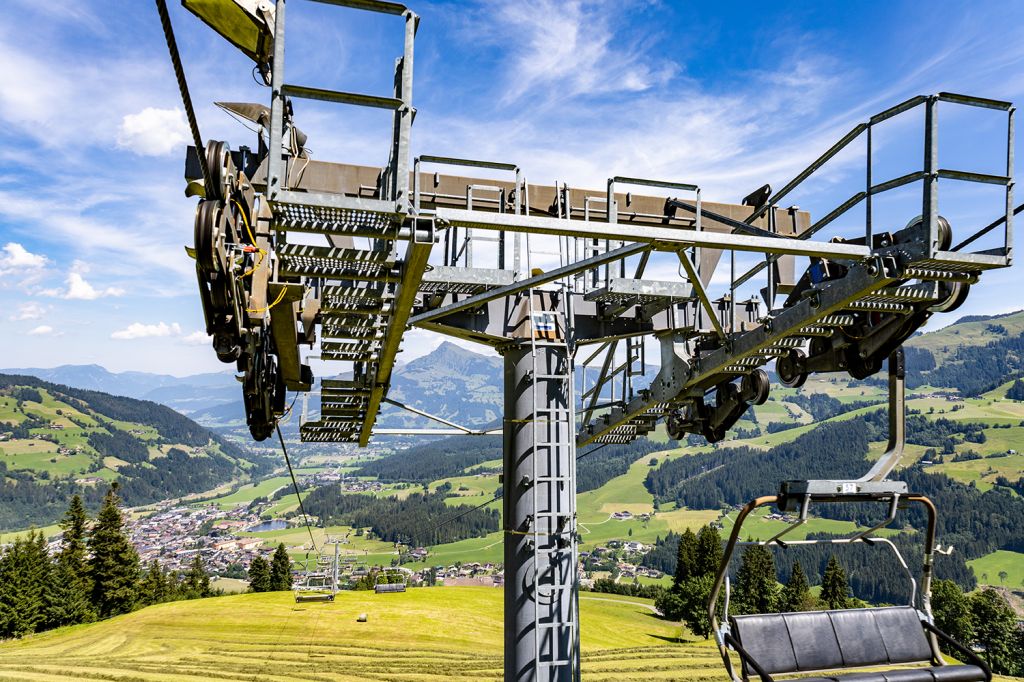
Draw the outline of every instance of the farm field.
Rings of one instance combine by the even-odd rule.
[[[500,680],[502,671],[502,591],[488,588],[418,588],[398,595],[376,595],[371,592],[343,592],[334,604],[295,604],[291,593],[248,594],[158,605],[104,622],[58,630],[0,645],[0,680],[128,679],[144,681],[227,679],[267,680]],[[678,642],[682,628],[655,617],[647,600],[585,593],[581,598],[582,668],[586,680],[674,680],[711,681],[723,677],[716,651],[707,640]],[[356,623],[357,614],[367,613],[367,623]]]
[[[999,550],[984,556],[967,562],[973,571],[979,583],[1017,590],[1024,588],[1024,554],[1005,550]]]

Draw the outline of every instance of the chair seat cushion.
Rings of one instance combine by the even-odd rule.
[[[826,677],[802,678],[791,682],[950,682],[983,682],[987,679],[982,669],[972,665],[949,665],[931,667],[845,674],[837,674]]]
[[[982,682],[987,679],[985,673],[980,667],[972,665],[949,665],[945,666],[938,666],[930,668],[936,682]]]

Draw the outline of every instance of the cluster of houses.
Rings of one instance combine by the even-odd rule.
[[[236,535],[262,522],[255,513],[240,508],[226,512],[215,505],[197,507],[171,506],[159,509],[155,514],[127,523],[130,536],[144,564],[156,559],[163,568],[170,570],[185,570],[198,554],[208,572],[215,575],[222,574],[232,565],[247,567],[255,556],[267,553],[262,548],[264,539]]]

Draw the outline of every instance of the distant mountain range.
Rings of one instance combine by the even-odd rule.
[[[968,393],[987,390],[1009,377],[1024,372],[1024,361],[1017,349],[1024,337],[1024,311],[1002,315],[965,317],[938,331],[917,335],[907,342],[909,366],[916,378],[911,383],[957,388]],[[501,357],[476,353],[446,340],[430,353],[396,368],[389,398],[468,426],[482,426],[494,423],[501,418],[503,398],[503,370]],[[198,374],[184,377],[142,372],[113,373],[97,365],[64,365],[52,368],[21,368],[0,370],[4,373],[30,375],[56,383],[157,402],[179,411],[206,427],[244,431],[240,386],[231,372]],[[437,424],[390,405],[384,405],[378,424],[384,427],[423,427]],[[636,382],[637,388],[647,385],[657,372],[657,366],[646,366],[644,378]],[[318,399],[309,398],[308,416],[316,417]],[[577,391],[583,378],[577,373]]]

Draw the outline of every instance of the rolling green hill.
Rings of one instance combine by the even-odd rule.
[[[94,505],[109,481],[119,480],[123,497],[129,505],[142,505],[207,490],[235,478],[264,474],[271,468],[268,461],[258,458],[167,407],[148,402],[54,384],[28,376],[0,375],[0,530],[50,524],[61,516],[71,495],[77,492]]]
[[[61,629],[0,645],[0,680],[120,679],[138,681],[234,679],[259,680],[414,680],[426,682],[448,680],[501,680],[502,663],[502,589],[441,587],[414,589],[402,594],[378,595],[368,592],[345,592],[333,603],[295,605],[291,592],[241,595],[159,605],[100,623]],[[581,600],[583,674],[586,680],[720,680],[723,672],[715,649],[707,641],[677,643],[681,627],[655,617],[649,601],[588,593]],[[367,623],[355,622],[360,613],[368,614]]]
[[[290,592],[248,594],[163,604],[98,623],[64,628],[0,644],[0,680],[55,682],[71,679],[122,680],[136,682],[160,682],[215,679],[286,682],[307,680],[433,682],[452,680],[500,682],[502,678],[502,590],[482,587],[415,588],[403,594],[379,595],[367,591],[340,593],[336,602],[296,605]],[[676,624],[657,618],[648,600],[584,592],[580,603],[582,675],[589,682],[655,681],[714,682],[724,679],[724,670],[712,640],[695,639]],[[365,623],[355,622],[360,613],[368,615]]]

